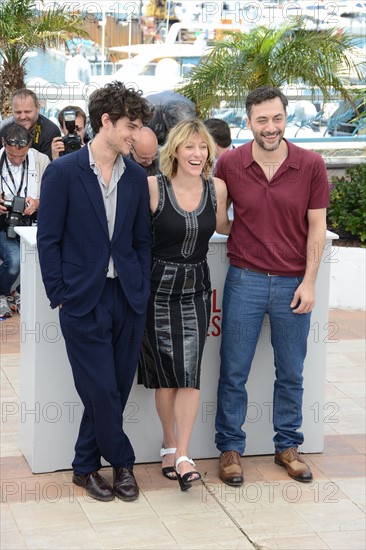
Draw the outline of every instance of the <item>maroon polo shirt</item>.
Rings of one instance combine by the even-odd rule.
[[[234,209],[234,221],[227,245],[228,256],[232,265],[238,266],[284,276],[303,276],[306,268],[306,250],[308,230],[307,209],[325,209],[329,203],[329,186],[325,164],[321,156],[317,153],[299,147],[287,141],[288,148],[288,156],[269,183],[260,166],[254,160],[252,154],[252,141],[227,152],[220,156],[215,166],[215,175],[225,181]]]

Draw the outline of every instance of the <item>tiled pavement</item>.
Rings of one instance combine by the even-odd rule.
[[[326,401],[332,409],[325,426],[325,449],[323,453],[307,455],[306,459],[313,469],[314,483],[300,484],[287,477],[285,470],[275,465],[272,456],[252,456],[242,458],[246,481],[242,488],[230,488],[222,484],[217,477],[217,460],[198,460],[198,469],[205,474],[203,483],[182,494],[177,484],[162,477],[159,464],[136,465],[135,472],[141,491],[139,501],[131,503],[116,501],[101,503],[86,497],[81,488],[72,485],[70,471],[34,475],[18,449],[18,417],[16,405],[19,394],[19,339],[16,331],[4,330],[10,320],[0,323],[1,337],[1,394],[2,412],[14,405],[15,411],[1,418],[1,475],[2,487],[1,518],[1,549],[130,549],[137,548],[175,549],[269,549],[304,550],[313,549],[352,550],[365,549],[365,311],[330,310],[330,322],[338,329],[328,346]],[[102,472],[111,479],[111,469],[106,467]],[[15,316],[10,322],[17,323]]]

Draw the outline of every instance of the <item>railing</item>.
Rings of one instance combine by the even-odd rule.
[[[98,61],[90,63],[91,75],[94,76],[99,76],[103,75],[103,69],[106,76],[113,75],[123,66],[120,62],[104,62],[104,64],[100,61]],[[103,68],[103,64],[104,65],[104,69]]]
[[[315,139],[320,139],[327,136],[342,136],[347,137],[365,133],[365,119],[354,120],[356,116],[356,112],[354,108],[347,108],[347,104],[339,98],[335,98],[331,101],[323,103],[319,101],[313,102],[302,96],[302,98],[289,99],[287,122],[287,135],[291,137],[312,137]],[[213,116],[225,120],[231,128],[232,138],[237,139],[247,138],[246,134],[251,135],[246,126],[246,117],[245,108],[231,107],[228,106],[223,108],[214,110]],[[360,113],[364,106],[359,105]],[[307,134],[303,130],[308,130]]]

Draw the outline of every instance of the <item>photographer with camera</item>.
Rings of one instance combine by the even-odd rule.
[[[39,206],[39,200],[41,179],[44,169],[50,161],[47,155],[40,153],[31,147],[32,139],[31,133],[22,126],[17,124],[10,124],[6,129],[2,142],[0,153],[0,258],[2,262],[0,266],[0,319],[12,317],[12,310],[19,310],[20,306],[19,290],[11,289],[20,274],[20,242],[15,230],[15,226],[28,226],[32,224],[32,220]]]
[[[63,137],[55,137],[52,141],[51,147],[52,159],[53,160],[65,154],[78,150],[87,143],[90,139],[86,132],[86,114],[80,107],[69,105],[61,110],[58,115],[58,120],[62,131]]]

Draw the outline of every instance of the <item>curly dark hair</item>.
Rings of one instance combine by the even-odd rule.
[[[285,111],[288,105],[288,100],[286,96],[282,92],[279,88],[274,87],[270,86],[262,86],[252,91],[247,95],[246,102],[246,113],[248,118],[250,119],[252,113],[252,109],[253,105],[257,105],[265,101],[272,100],[278,97],[281,101]]]
[[[94,91],[90,96],[88,108],[89,112],[90,124],[94,133],[97,134],[102,125],[101,118],[104,113],[108,114],[113,124],[123,117],[127,117],[131,120],[140,119],[145,126],[151,121],[153,111],[146,99],[142,97],[142,91],[132,88],[126,88],[122,82],[114,81]]]

